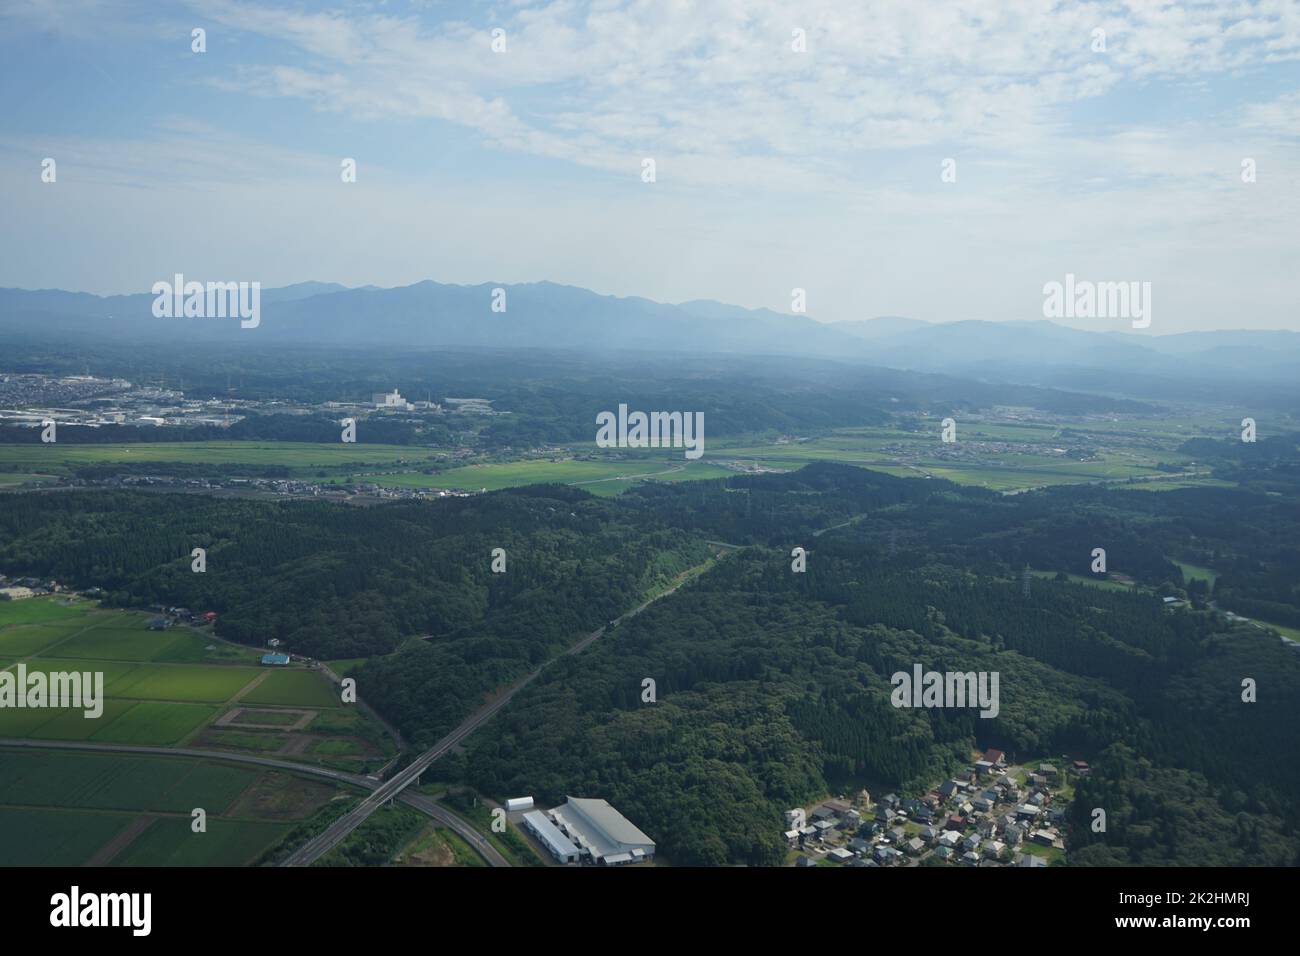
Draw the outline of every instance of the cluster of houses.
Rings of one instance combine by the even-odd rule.
[[[218,615],[213,611],[201,612],[194,612],[187,608],[181,607],[175,607],[155,606],[154,610],[160,610],[161,614],[147,622],[148,628],[152,630],[164,630],[174,625],[190,625],[197,626],[214,623]]]
[[[901,797],[891,792],[873,804],[867,791],[860,791],[852,803],[829,799],[809,811],[799,808],[787,811],[785,837],[791,848],[800,851],[795,866],[814,866],[828,860],[850,866],[867,867],[910,865],[939,861],[970,866],[1046,866],[1044,857],[1023,851],[1028,844],[1065,849],[1059,828],[1065,819],[1065,808],[1052,798],[1065,773],[1046,762],[1027,773],[1022,784],[1008,773],[1005,753],[990,748],[973,766],[919,797]],[[1090,772],[1086,761],[1074,760],[1068,770],[1084,777]]]
[[[22,577],[11,579],[4,575],[0,574],[0,600],[20,600],[47,594],[64,592],[65,588],[56,581],[32,577]]]

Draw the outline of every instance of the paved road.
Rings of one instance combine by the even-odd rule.
[[[438,760],[490,719],[559,657],[549,660],[496,696],[402,770],[377,788],[356,807],[286,858],[281,866],[307,866],[334,847],[384,803],[397,797],[433,763]],[[601,637],[605,631],[604,626],[588,635],[565,651],[563,656],[577,654]],[[616,619],[614,625],[638,613],[654,601],[673,593],[684,580]]]
[[[65,750],[213,759],[254,765],[325,778],[372,791],[379,786],[378,781],[362,776],[321,767],[264,757],[192,748],[174,748],[82,742],[66,742],[0,738],[0,748],[9,747],[49,750]],[[427,796],[405,792],[399,797],[402,801],[456,832],[493,867],[507,867],[511,864],[488,840],[466,821]]]

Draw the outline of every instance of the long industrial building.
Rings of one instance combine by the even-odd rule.
[[[533,810],[523,815],[523,823],[559,862],[566,863],[578,861],[580,854],[579,848],[568,838],[539,810]]]
[[[653,858],[656,844],[605,800],[569,796],[566,803],[550,812],[560,830],[597,864],[620,865],[640,862]]]

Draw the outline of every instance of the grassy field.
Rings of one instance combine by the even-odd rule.
[[[135,815],[130,813],[109,813],[0,806],[0,867],[21,866],[77,866],[86,862],[95,851],[128,825]]]
[[[701,461],[686,461],[680,454],[670,459],[664,458],[596,461],[570,458],[555,460],[534,459],[511,462],[478,464],[449,469],[433,476],[417,473],[378,476],[368,479],[377,484],[394,487],[434,487],[473,491],[498,489],[540,483],[576,484],[594,493],[616,493],[645,478],[660,480],[687,480],[722,477],[732,473]]]
[[[170,817],[156,820],[111,862],[115,866],[243,866],[256,860],[262,852],[290,830],[290,825],[282,823],[226,820],[209,818],[204,833],[192,833],[190,817]]]
[[[464,840],[452,831],[427,824],[417,835],[396,853],[393,859],[394,865],[409,867],[449,867],[453,866],[484,867],[486,863]]]
[[[218,709],[210,706],[143,701],[135,704],[103,728],[91,735],[91,741],[163,746],[182,740],[212,719]]]
[[[198,635],[186,630],[150,631],[139,622],[122,615],[113,615],[108,621],[93,625],[45,652],[45,656],[53,657],[127,661],[154,661],[170,656],[172,648],[184,645],[194,646],[201,650],[205,641]]]
[[[221,814],[254,780],[259,772],[245,768],[179,758],[110,754],[0,750],[0,805],[85,808],[188,813],[195,807],[203,807],[211,814]]]
[[[80,866],[93,859],[116,866],[241,866],[252,862],[293,827],[293,823],[311,815],[338,792],[332,785],[276,771],[266,771],[201,760],[110,754],[0,750],[0,866],[31,865]],[[207,833],[193,833],[191,812],[198,807],[207,813]]]
[[[0,627],[0,649],[5,655],[16,658],[37,654],[57,643],[65,641],[86,628],[86,624],[78,621],[56,623],[24,624]]]
[[[1068,573],[1067,577],[1070,582],[1103,588],[1111,590],[1128,591],[1133,590],[1133,586],[1120,582],[1098,577]],[[1030,571],[1035,578],[1048,579],[1055,579],[1057,572],[1045,571]]]
[[[0,488],[9,487],[31,482],[36,483],[43,483],[54,480],[57,476],[46,474],[14,472],[0,471]]]
[[[248,703],[274,708],[292,706],[333,709],[342,707],[336,688],[321,673],[300,669],[274,671],[250,665],[262,651],[228,644],[185,627],[153,632],[144,625],[151,615],[140,612],[96,609],[88,600],[69,605],[63,598],[37,598],[0,604],[0,667],[12,667],[20,658],[28,672],[71,671],[103,675],[105,701],[101,717],[87,719],[84,709],[6,708],[0,711],[0,737],[172,746],[191,740],[229,707],[234,706],[240,693],[257,685]],[[261,734],[217,736],[218,745],[275,752],[287,745],[289,737]],[[265,722],[295,723],[300,715],[271,711]],[[365,732],[361,721],[352,721],[339,737]],[[355,755],[372,753],[359,741],[348,753]],[[302,759],[327,760],[333,755],[327,752]]]
[[[266,678],[241,699],[246,704],[272,704],[318,708],[332,708],[342,706],[341,691],[320,674],[312,670],[277,670],[268,674]]]
[[[21,624],[43,624],[78,619],[89,606],[88,602],[54,597],[12,601],[0,601],[0,627]]]
[[[446,806],[465,819],[489,840],[513,866],[539,866],[544,865],[525,838],[516,832],[509,823],[503,832],[495,832],[492,827],[493,816],[492,809],[480,800],[476,806],[472,795],[463,793],[448,794],[443,801]]]
[[[622,453],[615,459],[589,441],[556,448],[552,457],[461,465],[426,475],[451,460],[450,449],[357,444],[237,441],[0,447],[0,474],[20,478],[66,474],[82,464],[172,463],[211,466],[213,478],[222,476],[223,465],[282,467],[295,477],[335,484],[366,482],[390,487],[489,490],[547,482],[574,484],[601,495],[617,494],[643,480],[682,481],[725,477],[736,472],[722,463],[787,471],[815,461],[833,461],[873,468],[901,476],[929,476],[1011,492],[1051,484],[1144,479],[1126,486],[1150,491],[1223,483],[1203,476],[1170,475],[1156,466],[1190,464],[1177,447],[1194,436],[1220,437],[1232,431],[1228,418],[1184,407],[1161,417],[1035,421],[1032,409],[1002,409],[994,414],[958,418],[957,443],[948,446],[939,441],[939,419],[924,417],[901,420],[898,426],[845,428],[803,438],[737,437],[707,440],[703,459],[687,460],[680,449]],[[1070,454],[1083,447],[1088,454]]]
[[[1181,569],[1185,581],[1200,580],[1206,581],[1212,590],[1218,578],[1217,572],[1207,568],[1180,561],[1173,562]]]
[[[286,467],[300,469],[403,462],[428,462],[433,452],[426,448],[368,444],[232,441],[181,442],[94,444],[0,445],[0,468],[17,467],[35,474],[67,474],[72,466],[88,464],[170,462],[219,466],[231,464]]]

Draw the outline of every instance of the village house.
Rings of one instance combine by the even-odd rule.
[[[877,847],[873,855],[877,862],[883,865],[891,865],[901,858],[901,853],[888,846]]]

